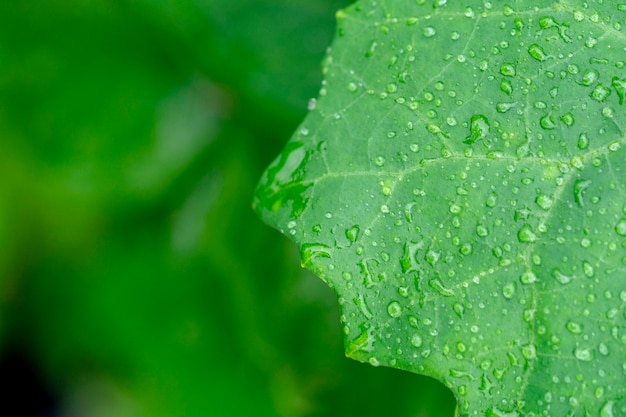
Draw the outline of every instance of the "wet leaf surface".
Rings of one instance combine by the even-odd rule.
[[[460,415],[523,416],[611,416],[626,413],[626,286],[626,212],[624,82],[626,59],[626,6],[611,2],[579,1],[498,2],[394,1],[362,1],[338,13],[338,35],[323,64],[325,80],[315,105],[282,153],[266,171],[257,190],[255,205],[262,218],[292,238],[301,248],[302,263],[336,290],[341,308],[347,355],[358,360],[430,375],[446,384],[456,395]]]

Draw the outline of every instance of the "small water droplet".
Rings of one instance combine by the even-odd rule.
[[[436,29],[432,27],[428,26],[430,27],[426,27],[423,32],[424,36],[428,38],[432,37],[436,35]]]
[[[463,304],[457,302],[453,304],[453,309],[459,318],[463,319],[464,312],[465,308],[463,305]]]
[[[623,218],[619,220],[615,227],[615,230],[618,235],[622,236],[626,236],[626,218]]]
[[[387,310],[388,313],[391,317],[396,318],[402,315],[402,308],[401,306],[398,302],[394,301],[388,305]]]
[[[572,281],[572,277],[568,276],[563,273],[557,268],[552,271],[552,276],[560,283],[564,285],[569,283]]]
[[[548,59],[548,56],[540,45],[536,44],[532,44],[528,49],[528,53],[535,59],[539,61],[544,61]]]
[[[502,292],[504,297],[508,299],[510,299],[514,297],[516,291],[516,287],[514,281],[510,283],[506,284],[503,288]]]
[[[496,104],[496,108],[497,112],[501,113],[505,113],[510,110],[517,105],[515,104],[517,103],[509,103],[501,102]]]
[[[602,407],[600,411],[600,417],[614,417],[613,408],[614,401],[610,400],[605,403]]]
[[[566,325],[567,328],[571,333],[576,334],[581,334],[582,332],[582,327],[580,324],[573,321],[569,321]]]
[[[535,201],[538,206],[544,210],[549,210],[552,206],[554,202],[553,198],[547,195],[543,194],[537,197]]]
[[[460,247],[459,252],[463,255],[467,255],[465,256],[472,254],[473,250],[473,246],[469,243],[465,243]]]
[[[520,280],[522,283],[526,285],[531,284],[537,281],[537,277],[535,273],[534,272],[529,270],[525,272],[521,275]]]
[[[523,356],[528,360],[536,359],[537,355],[536,353],[536,349],[535,345],[531,344],[526,344],[528,345],[521,346],[521,351]]]
[[[503,63],[500,68],[500,73],[505,76],[512,77],[516,75],[516,69],[513,63]]]
[[[380,364],[379,360],[375,357],[371,357],[369,358],[369,362],[372,366],[376,367],[380,366]]]
[[[513,87],[510,81],[506,79],[503,79],[501,82],[500,87],[501,91],[505,92],[508,96],[512,95],[513,91]]]
[[[583,361],[591,361],[593,358],[593,353],[591,350],[582,348],[576,348],[574,352],[575,357],[580,360]]]
[[[599,102],[604,102],[608,97],[611,93],[611,90],[600,83],[594,87],[594,88],[590,95],[591,98]]]
[[[351,243],[354,243],[357,239],[360,231],[360,227],[357,225],[355,225],[345,231],[345,234],[348,239]]]
[[[550,114],[547,114],[540,118],[540,125],[543,129],[550,130],[556,128],[557,125]]]
[[[560,117],[561,121],[567,126],[571,127],[575,122],[575,120],[572,114],[573,113],[567,113],[564,115]]]
[[[414,334],[411,338],[411,343],[414,347],[418,348],[422,346],[423,342],[422,338],[418,334]]]
[[[451,289],[446,288],[441,281],[441,280],[437,279],[433,279],[428,282],[430,287],[436,289],[439,294],[447,297],[452,296],[454,295],[454,291]]]
[[[576,180],[576,181],[573,188],[574,188],[574,198],[579,207],[583,207],[584,206],[584,202],[583,195],[586,189],[590,184],[591,186],[591,180],[585,180],[579,179],[581,180]]]
[[[489,235],[489,231],[487,227],[486,226],[482,224],[478,224],[476,228],[476,234],[481,237],[485,237]]]
[[[619,104],[621,105],[625,103],[626,101],[626,78],[622,79],[620,79],[617,77],[613,77],[612,80],[612,85],[616,91],[618,95],[619,99]]]
[[[517,236],[520,243],[533,243],[537,240],[537,236],[536,234],[532,229],[530,225],[526,224],[522,226],[522,227],[518,232]]]

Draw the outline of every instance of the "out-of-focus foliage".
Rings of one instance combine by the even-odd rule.
[[[452,396],[431,380],[388,369],[374,369],[344,358],[336,297],[322,282],[298,267],[297,249],[255,217],[250,207],[254,187],[264,167],[274,158],[306,111],[307,99],[316,95],[321,78],[319,64],[335,30],[334,11],[348,4],[343,0],[201,0],[51,1],[36,4],[20,1],[0,2],[0,267],[0,357],[18,353],[36,367],[46,387],[58,399],[54,416],[217,416],[452,415]]]

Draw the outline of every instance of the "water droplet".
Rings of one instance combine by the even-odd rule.
[[[536,234],[532,229],[530,225],[526,224],[522,226],[522,227],[518,232],[518,234],[517,234],[519,242],[524,243],[533,243],[537,240],[537,236]]]
[[[581,133],[579,137],[578,144],[578,148],[582,150],[587,149],[589,146],[589,140],[586,134],[587,133]]]
[[[534,272],[529,270],[525,272],[521,275],[520,280],[522,283],[526,285],[531,284],[537,281],[537,277],[535,273]]]
[[[425,260],[432,266],[433,266],[439,261],[441,254],[441,253],[436,251],[432,249],[429,249],[425,255]]]
[[[614,417],[613,408],[614,401],[610,400],[603,405],[600,411],[600,417]]]
[[[354,243],[357,239],[360,231],[360,227],[357,225],[355,225],[345,231],[346,236],[350,242],[350,243]]]
[[[548,59],[548,56],[540,45],[536,44],[532,44],[528,49],[528,53],[535,59],[539,61],[544,61]]]
[[[593,358],[593,353],[591,350],[582,348],[576,348],[574,352],[575,357],[580,360],[583,361],[591,361]]]
[[[377,45],[378,47],[378,42],[374,40],[374,41],[371,42],[369,47],[365,54],[366,57],[370,57],[374,55]]]
[[[506,79],[503,79],[501,82],[500,87],[501,91],[505,92],[508,96],[512,95],[513,89],[513,87],[510,81]]]
[[[500,72],[502,75],[512,77],[516,75],[516,70],[515,66],[511,63],[503,63],[500,68]]]
[[[571,333],[576,334],[581,334],[582,332],[582,327],[580,324],[573,321],[569,321],[566,325],[567,328]]]
[[[611,93],[611,90],[600,83],[594,87],[594,88],[590,95],[591,98],[599,102],[604,102],[608,97]]]
[[[398,302],[394,301],[388,305],[387,310],[388,313],[391,317],[396,318],[402,315],[402,308]]]
[[[426,27],[423,32],[424,36],[428,38],[435,36],[436,32],[436,29],[432,27],[428,26],[430,27]]]
[[[626,236],[626,218],[623,218],[619,220],[620,221],[616,224],[615,229],[616,233],[621,236]]]
[[[572,277],[568,276],[563,273],[557,268],[552,271],[552,276],[560,283],[564,285],[569,283],[572,281]]]
[[[591,180],[584,180],[580,179],[582,180],[576,180],[576,181],[573,188],[574,188],[574,198],[579,207],[583,208],[584,204],[583,195],[586,188],[590,185],[591,185]]]
[[[495,207],[495,206],[497,202],[497,195],[494,193],[493,193],[488,196],[488,197],[485,204],[486,204],[487,207],[491,208]]]
[[[599,77],[599,73],[595,70],[587,70],[583,75],[582,79],[580,82],[581,85],[586,86],[590,86],[595,83],[598,79]]]
[[[446,288],[443,284],[439,279],[433,279],[428,282],[430,287],[436,289],[439,294],[447,297],[452,296],[454,295],[454,291],[451,289]]]
[[[550,209],[552,206],[554,202],[553,198],[547,195],[542,194],[537,197],[535,201],[539,207],[546,211]]]
[[[573,113],[566,113],[565,115],[561,116],[561,120],[566,126],[570,126],[570,127],[574,124],[575,120],[572,114]]]
[[[463,255],[467,255],[465,256],[472,254],[473,250],[473,246],[469,243],[465,243],[460,247],[459,252]]]
[[[622,79],[620,79],[617,77],[613,77],[612,81],[612,85],[616,91],[618,95],[619,99],[619,104],[621,105],[625,103],[626,101],[626,78]]]
[[[543,129],[550,130],[556,128],[556,124],[551,115],[547,114],[540,118],[540,125]]]
[[[465,308],[463,305],[463,304],[457,302],[453,304],[453,309],[459,318],[463,319],[464,312]]]
[[[510,283],[506,284],[503,288],[502,292],[504,297],[508,299],[510,299],[514,297],[516,289],[514,281]]]
[[[331,249],[328,245],[320,244],[313,243],[311,244],[304,244],[301,248],[301,253],[302,265],[310,265],[312,260],[319,257],[327,258],[331,258]]]
[[[476,234],[481,237],[485,237],[489,235],[489,231],[486,226],[485,226],[482,224],[478,224],[476,228]]]
[[[414,347],[418,348],[422,346],[423,342],[422,338],[418,334],[414,334],[411,339],[411,343]]]
[[[496,108],[497,112],[501,113],[505,113],[511,109],[516,106],[516,103],[507,103],[501,102],[496,104]]]
[[[375,163],[377,166],[381,167],[383,166],[385,162],[385,158],[381,156],[379,156],[375,158]]]
[[[375,357],[371,357],[369,358],[369,362],[372,366],[376,367],[380,366],[380,364],[379,360]]]
[[[521,350],[523,357],[527,359],[528,360],[536,359],[537,355],[536,353],[536,349],[535,345],[531,344],[526,344],[528,345],[521,346]]]

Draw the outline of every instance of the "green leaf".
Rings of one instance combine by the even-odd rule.
[[[624,83],[626,60],[626,6],[604,1],[515,1],[508,4],[470,0],[465,2],[384,0],[362,1],[338,14],[338,35],[323,64],[325,79],[316,108],[312,110],[283,152],[266,171],[256,192],[255,207],[262,217],[300,245],[303,263],[336,290],[341,308],[347,355],[360,361],[399,368],[436,377],[455,392],[459,415],[520,416],[608,416],[626,414],[626,213]]]

